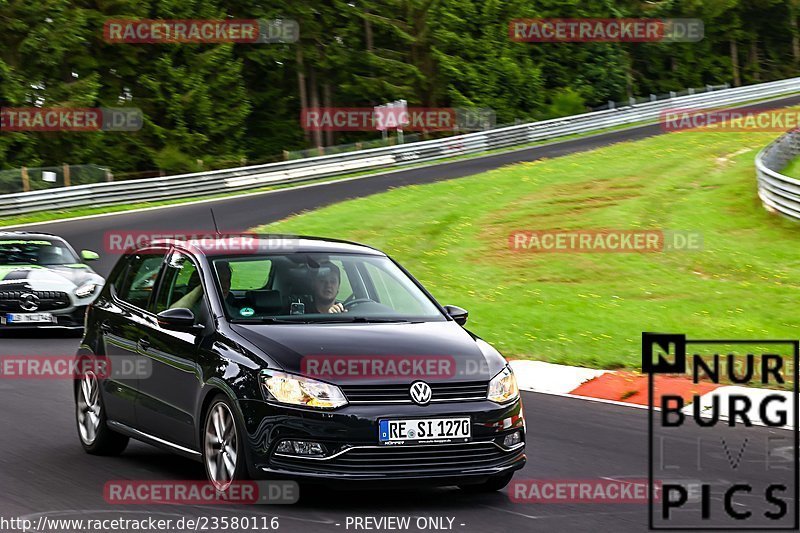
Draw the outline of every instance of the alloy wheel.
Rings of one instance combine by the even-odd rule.
[[[93,444],[97,436],[101,420],[101,409],[99,395],[99,387],[97,377],[93,372],[89,371],[81,379],[80,384],[80,388],[77,399],[77,412],[78,424],[80,436],[84,444],[89,445]]]
[[[229,487],[234,478],[237,466],[237,454],[238,447],[236,430],[234,418],[228,406],[223,402],[218,402],[211,407],[206,423],[204,442],[206,469],[211,480],[217,490],[224,491]]]

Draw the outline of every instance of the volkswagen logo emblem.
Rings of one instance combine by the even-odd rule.
[[[422,381],[415,381],[410,388],[410,395],[413,402],[419,405],[426,405],[431,402],[432,391],[429,385]]]
[[[22,309],[26,311],[35,311],[39,308],[40,302],[39,297],[34,294],[30,293],[23,293],[20,297],[19,304]]]

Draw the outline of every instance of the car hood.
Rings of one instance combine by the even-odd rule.
[[[497,374],[507,364],[502,356],[485,342],[451,321],[443,322],[377,324],[274,324],[255,325],[231,324],[232,328],[287,372],[297,373],[336,383],[370,384],[407,382],[419,379],[430,381],[485,381]],[[351,357],[360,364],[354,373],[329,364],[346,360]],[[420,363],[431,358],[438,364],[421,367]]]
[[[0,265],[0,290],[46,290],[70,292],[74,288],[89,282],[94,282],[102,286],[103,278],[95,273],[91,268],[82,264],[74,265],[55,265],[51,266],[27,265]]]

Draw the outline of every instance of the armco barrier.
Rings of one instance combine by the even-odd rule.
[[[800,132],[794,130],[784,134],[759,152],[755,158],[758,187],[758,192],[763,204],[768,210],[777,212],[796,220],[800,220],[800,180],[783,175],[780,171],[785,168],[789,162],[800,154]]]
[[[260,188],[269,185],[287,184],[357,172],[392,168],[456,156],[506,148],[639,123],[656,122],[662,111],[670,109],[708,109],[800,93],[800,78],[779,81],[670,98],[550,120],[511,126],[439,139],[262,165],[120,182],[107,182],[5,195],[0,195],[0,216],[11,216],[45,210],[54,210],[87,206],[97,207],[117,204],[191,197]]]

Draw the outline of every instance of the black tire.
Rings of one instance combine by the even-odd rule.
[[[489,479],[484,482],[476,484],[471,484],[459,485],[460,489],[468,493],[485,493],[494,492],[503,489],[509,484],[513,477],[513,472],[490,477]]]
[[[220,393],[212,399],[203,417],[203,425],[201,429],[201,442],[202,460],[207,479],[220,491],[226,491],[232,482],[247,480],[246,461],[243,450],[243,432],[235,413],[235,409],[228,397]],[[222,429],[223,444],[218,443],[216,428]],[[232,453],[235,449],[234,465],[231,474],[230,463]],[[223,417],[216,420],[222,423],[225,418],[224,427],[217,425],[214,420],[214,416]],[[220,474],[223,468],[224,476]],[[214,472],[211,471],[214,464]]]
[[[97,379],[93,372],[89,372],[78,381],[75,402],[75,411],[79,440],[83,448],[88,454],[102,456],[115,456],[121,454],[126,448],[129,442],[129,437],[116,433],[108,427],[106,413]],[[95,387],[94,392],[84,393],[84,380],[93,380]],[[93,434],[88,428],[93,419],[92,414],[96,417],[96,428]],[[93,404],[88,406],[85,394],[89,394],[89,401]]]

